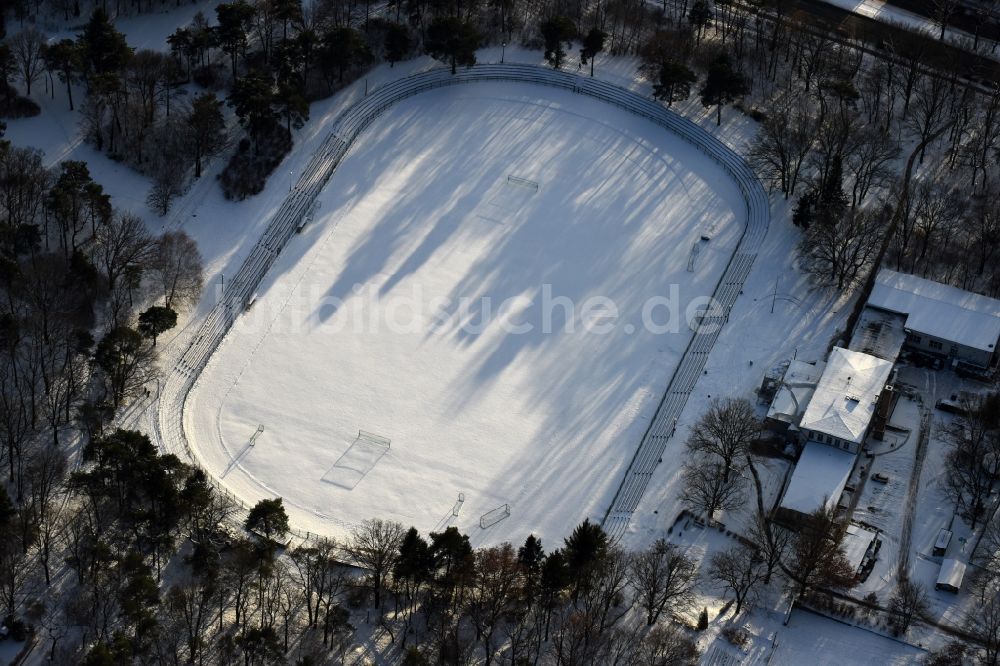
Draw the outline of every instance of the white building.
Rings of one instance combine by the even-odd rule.
[[[935,584],[935,589],[957,593],[961,588],[966,570],[966,564],[958,560],[951,558],[947,558],[943,560],[939,573],[939,576]]]
[[[821,508],[831,510],[835,508],[851,475],[857,456],[853,454],[814,442],[808,442],[804,447],[779,505],[779,516],[783,516],[793,521],[802,516],[811,514]]]
[[[772,400],[767,413],[766,422],[770,427],[779,430],[797,430],[800,421],[826,366],[825,362],[809,363],[799,360],[792,360],[785,371]]]
[[[839,347],[835,347],[828,358],[826,367],[815,389],[799,425],[803,438],[807,441],[820,442],[856,455],[860,451],[891,373],[893,362]]]
[[[997,361],[997,347],[1000,342],[1000,300],[976,294],[948,285],[882,268],[879,273],[868,303],[870,307],[906,316],[907,347],[943,356],[984,368],[992,367]]]

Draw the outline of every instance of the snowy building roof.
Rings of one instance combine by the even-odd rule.
[[[797,424],[799,418],[804,411],[826,366],[824,362],[812,363],[796,360],[792,360],[785,372],[767,413],[767,419]]]
[[[782,498],[780,507],[804,514],[810,514],[820,507],[831,508],[835,507],[851,474],[856,458],[855,454],[814,442],[807,442],[794,469],[790,482]]]
[[[1000,335],[1000,300],[976,294],[948,285],[886,269],[881,269],[867,304],[871,306],[907,315],[906,326],[908,330],[975,349],[993,352]]]
[[[946,558],[942,562],[938,578],[935,587],[939,589],[944,589],[957,592],[960,588],[963,580],[966,569],[966,564],[953,558]]]
[[[895,362],[906,341],[906,314],[899,313],[871,307],[864,307],[847,348]]]
[[[854,524],[849,524],[846,529],[842,544],[846,558],[854,571],[859,570],[864,562],[865,556],[877,536],[877,532]]]
[[[846,441],[861,443],[875,410],[875,404],[888,379],[893,363],[870,355],[841,348],[835,347],[828,358],[826,367],[800,423],[801,429],[821,432]]]

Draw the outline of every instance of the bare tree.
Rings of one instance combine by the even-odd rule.
[[[631,599],[624,593],[630,584],[631,570],[631,558],[621,547],[610,547],[596,568],[592,571],[590,584],[585,588],[576,603],[589,616],[595,620],[598,632],[603,633],[618,623],[632,606]]]
[[[210,620],[219,603],[219,591],[214,571],[205,576],[193,576],[172,586],[166,594],[167,607],[182,619],[181,623],[186,641],[190,664],[197,661],[204,645],[204,637],[208,630]]]
[[[995,395],[983,399],[968,399],[965,404],[965,415],[955,420],[946,432],[950,443],[945,463],[943,490],[959,511],[970,523],[971,528],[975,529],[985,509],[987,499],[1000,469],[1000,433],[996,432],[1000,399]]]
[[[764,580],[767,573],[767,565],[751,547],[739,545],[716,554],[712,558],[708,577],[733,593],[735,602],[734,617],[738,616],[745,604],[752,607],[759,586]]]
[[[919,80],[914,89],[913,101],[910,107],[906,122],[907,127],[923,144],[919,154],[919,163],[923,163],[927,146],[935,135],[938,135],[953,122],[952,114],[956,105],[954,97],[955,89],[954,84],[937,75],[923,75]]]
[[[762,122],[756,138],[750,149],[750,163],[767,180],[777,183],[785,198],[793,195],[803,166],[816,138],[816,116],[809,107],[805,96],[797,96],[791,101],[787,101],[775,107]]]
[[[631,584],[635,591],[638,602],[645,612],[647,627],[656,623],[665,609],[670,608],[671,613],[682,614],[689,610],[694,601],[694,590],[698,577],[697,564],[676,546],[661,539],[656,541],[650,548],[632,555],[630,567]]]
[[[202,258],[194,240],[183,231],[164,233],[157,243],[151,265],[162,288],[166,307],[177,309],[176,304],[193,303],[200,296],[203,280]]]
[[[741,472],[752,445],[759,437],[761,424],[755,413],[752,405],[745,399],[728,398],[712,401],[707,412],[694,424],[686,445],[690,454],[707,456],[719,462],[724,483],[728,483],[733,475]]]
[[[32,84],[44,73],[45,65],[42,55],[47,39],[46,35],[34,27],[28,27],[18,32],[10,38],[11,51],[16,61],[19,73],[26,86],[26,94],[30,97]]]
[[[98,227],[93,253],[94,261],[103,271],[108,283],[109,289],[114,290],[121,275],[131,268],[141,269],[152,259],[155,246],[155,242],[148,232],[142,219],[136,215],[126,212],[118,212],[108,223]]]
[[[982,188],[986,188],[991,170],[1000,146],[1000,86],[994,85],[989,95],[985,99],[979,98],[980,106],[977,113],[970,114],[974,122],[962,154],[962,161],[972,172],[972,180],[970,187],[974,189],[978,181]]]
[[[724,472],[722,464],[707,456],[690,456],[685,462],[682,469],[683,485],[680,500],[694,512],[705,515],[711,520],[717,510],[727,511],[739,508],[744,503],[744,478],[733,475],[730,481],[725,481]]]
[[[931,4],[933,9],[932,14],[932,20],[940,29],[938,40],[944,40],[946,29],[952,16],[960,5],[959,0],[932,0]]]
[[[915,188],[913,211],[913,228],[914,238],[919,247],[914,249],[909,269],[926,276],[931,262],[940,253],[947,254],[954,231],[958,225],[964,205],[961,195],[956,191],[945,190],[928,181],[920,181]]]
[[[405,531],[404,527],[398,522],[375,519],[365,521],[354,529],[346,549],[357,565],[367,572],[375,601],[375,607],[381,610],[383,589],[395,563]]]
[[[821,507],[802,519],[799,530],[793,537],[790,548],[791,558],[786,570],[797,586],[797,596],[801,596],[810,588],[832,586],[849,586],[853,579],[853,573],[844,553],[841,543],[843,534],[842,526],[835,516],[834,510]]]
[[[791,539],[791,533],[777,525],[768,522],[767,517],[758,512],[750,526],[747,537],[755,544],[758,555],[764,563],[765,573],[763,581],[765,585],[770,583],[771,576],[784,559]]]
[[[965,617],[963,628],[973,636],[978,646],[979,658],[978,663],[983,665],[994,666],[1000,665],[1000,595],[993,593],[985,601],[970,608]]]
[[[673,624],[661,623],[653,627],[643,639],[640,646],[640,653],[638,663],[654,666],[693,666],[699,662],[699,652],[694,641]]]
[[[851,196],[852,207],[857,207],[863,203],[872,189],[882,188],[889,183],[894,174],[892,163],[899,157],[900,149],[898,142],[893,138],[890,132],[879,126],[868,125],[859,131],[851,150],[846,154],[844,162],[848,173],[853,177]]]
[[[475,571],[467,607],[467,611],[476,631],[477,639],[482,642],[487,666],[492,663],[496,652],[494,641],[494,634],[504,617],[511,613],[520,592],[521,570],[514,550],[508,542],[501,545],[477,550],[475,554]]]
[[[905,634],[914,622],[924,617],[929,612],[929,602],[923,586],[918,582],[912,581],[908,578],[901,578],[889,601],[889,612],[893,615],[892,622],[895,629],[899,634]]]
[[[50,558],[60,532],[58,521],[58,504],[63,487],[62,485],[66,472],[66,458],[64,453],[54,446],[42,445],[34,452],[28,465],[28,480],[36,530],[35,536],[46,585],[50,585],[51,579]]]
[[[833,285],[840,290],[853,286],[865,275],[865,271],[878,256],[887,225],[887,210],[855,210],[848,211],[842,220],[812,224],[800,242],[798,251],[802,262],[802,268],[820,282]]]

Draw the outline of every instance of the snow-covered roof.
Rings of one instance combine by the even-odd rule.
[[[936,583],[936,587],[945,587],[957,591],[961,586],[966,569],[966,564],[953,558],[945,558],[942,562],[938,578]]]
[[[906,328],[915,333],[922,334],[983,351],[993,352],[1000,336],[1000,300],[976,294],[948,285],[886,269],[881,269],[867,304],[871,306],[907,315]]]
[[[906,341],[906,325],[907,315],[895,312],[890,312],[880,308],[864,307],[847,348],[895,362]]]
[[[849,478],[856,459],[856,455],[830,446],[813,442],[807,442],[794,469],[790,482],[782,498],[780,507],[806,514],[810,514],[822,506],[833,508],[838,501]]]
[[[824,362],[810,363],[798,360],[791,360],[783,376],[782,382],[777,390],[767,413],[767,418],[796,424],[809,401],[826,365]]]
[[[800,423],[801,429],[822,432],[846,441],[861,443],[875,410],[875,404],[888,379],[892,366],[892,362],[862,353],[835,347],[828,358],[826,367]]]
[[[869,548],[877,536],[877,532],[865,528],[854,524],[849,524],[846,529],[842,544],[845,555],[853,570],[857,571],[861,566],[867,553]]]

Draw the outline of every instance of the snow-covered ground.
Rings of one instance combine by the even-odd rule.
[[[282,495],[296,525],[312,531],[342,533],[341,527],[378,515],[431,531],[453,523],[480,543],[523,539],[530,531],[555,541],[582,518],[600,519],[690,334],[684,313],[693,298],[711,293],[744,225],[742,197],[723,171],[695,148],[650,123],[592,100],[522,85],[493,83],[427,93],[402,103],[380,119],[334,175],[321,197],[317,217],[286,251],[259,293],[256,304],[232,329],[187,402],[188,436],[204,462],[228,487],[246,500]],[[479,516],[505,503],[512,517],[484,532]],[[392,439],[388,451],[355,440],[360,429]],[[694,271],[686,270],[694,244],[702,246]],[[508,182],[508,175],[538,183],[538,189]],[[460,491],[466,497],[459,516],[451,515]],[[247,442],[261,423],[265,428],[253,447]]]
[[[798,235],[789,221],[784,201],[774,207],[768,235],[753,268],[707,363],[705,373],[697,385],[678,423],[677,435],[668,443],[662,465],[658,467],[630,525],[629,545],[639,546],[654,540],[668,528],[679,511],[680,469],[689,428],[699,418],[712,398],[743,397],[756,402],[755,389],[759,387],[765,373],[782,361],[793,357],[805,361],[825,360],[830,342],[838,328],[843,327],[850,309],[833,291],[815,289],[807,278],[797,271],[795,245]],[[781,484],[788,467],[783,461],[771,460],[760,469],[768,502],[772,502],[780,492]],[[751,517],[753,502],[747,501],[745,509],[720,517],[728,527],[742,533],[744,523]]]

